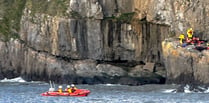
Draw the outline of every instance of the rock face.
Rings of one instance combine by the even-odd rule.
[[[207,0],[195,0],[197,1],[189,0],[151,0],[147,1],[139,0],[134,0],[134,5],[139,18],[145,18],[149,21],[162,24],[167,24],[171,26],[171,35],[176,34],[178,35],[183,33],[186,34],[186,30],[191,27],[192,27],[199,36],[200,38],[205,39],[209,39],[208,31],[207,30],[209,26],[208,25],[208,15],[209,9],[207,3],[208,5],[209,1]]]
[[[140,70],[130,69],[140,73],[145,72],[150,75],[141,74],[143,75],[136,75],[128,74],[129,72],[124,68],[108,64],[100,63],[99,65],[97,61],[88,59],[80,60],[65,59],[65,58],[52,55],[46,52],[37,51],[33,49],[26,46],[18,40],[14,40],[6,43],[1,42],[0,48],[2,51],[0,54],[1,59],[0,63],[1,67],[1,78],[12,78],[17,76],[21,76],[25,79],[30,81],[31,80],[40,80],[45,81],[52,80],[58,83],[80,83],[84,84],[107,83],[117,83],[129,85],[137,85],[151,83],[164,83],[165,81],[164,77],[154,73],[153,71],[147,71],[142,69]],[[127,83],[126,80],[131,80]],[[143,67],[143,65],[140,66]]]
[[[209,84],[208,74],[209,72],[208,67],[209,69],[209,51],[207,50],[205,50],[201,52],[196,50],[190,46],[183,48],[179,47],[172,41],[167,40],[162,43],[163,49],[163,53],[164,55],[167,72],[167,82],[170,83],[175,83],[194,84]]]
[[[76,83],[117,83],[135,85],[150,83],[163,83],[165,80],[165,70],[164,66],[167,62],[164,63],[162,47],[161,42],[168,37],[185,31],[189,27],[193,27],[201,37],[201,38],[208,39],[207,24],[206,25],[208,12],[207,1],[201,0],[196,1],[180,0],[151,0],[147,1],[143,0],[63,0],[59,1],[53,0],[45,0],[37,2],[36,0],[18,0],[9,2],[5,1],[1,1],[0,21],[2,25],[0,26],[1,42],[0,53],[1,57],[0,62],[0,78],[10,78],[18,76],[21,76],[29,80],[41,80],[48,81],[49,79],[61,83],[75,82]],[[154,63],[155,65],[152,71],[143,68],[145,62]],[[13,6],[14,10],[8,7]],[[200,65],[194,65],[199,68]],[[189,68],[194,66],[188,65]]]

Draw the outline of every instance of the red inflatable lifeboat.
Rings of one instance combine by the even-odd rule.
[[[60,93],[57,91],[48,91],[44,93],[41,94],[41,96],[75,96],[79,97],[88,96],[90,92],[89,90],[83,89],[78,89],[72,93],[68,93],[67,91],[62,91],[64,92]]]
[[[73,89],[73,92],[71,93],[68,92],[66,88],[66,91],[63,91],[62,90],[62,86],[60,85],[58,90],[61,90],[62,92],[61,93],[57,91],[56,92],[54,87],[55,87],[54,82],[52,86],[51,80],[50,82],[50,86],[49,91],[42,93],[41,92],[41,96],[75,96],[79,97],[88,96],[90,92],[90,90],[84,89],[78,89],[75,87],[73,83],[71,86],[73,88],[75,88],[77,89]],[[68,88],[70,88],[69,84],[67,87]]]

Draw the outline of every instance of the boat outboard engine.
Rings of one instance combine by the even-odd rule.
[[[55,90],[54,86],[55,87],[54,85],[53,87],[54,83],[53,84],[52,86],[51,80],[50,82],[50,86],[49,91],[51,92],[55,91]]]
[[[49,90],[49,92],[51,92],[55,91],[55,88],[50,87]]]

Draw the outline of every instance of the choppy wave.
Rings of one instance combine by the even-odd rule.
[[[187,85],[185,86],[184,87],[184,93],[209,93],[209,88],[208,87],[198,86],[192,87],[194,86]]]
[[[209,94],[193,93],[162,93],[162,90],[167,90],[176,89],[180,86],[179,85],[175,86],[171,85],[152,85],[130,86],[123,86],[125,85],[118,86],[112,85],[114,86],[98,85],[77,85],[78,88],[88,89],[91,90],[91,94],[89,96],[85,97],[44,97],[40,95],[40,94],[44,92],[48,89],[49,85],[41,85],[41,86],[37,83],[29,83],[26,85],[12,85],[17,83],[3,83],[0,87],[0,96],[0,103],[209,103],[208,100]],[[5,91],[7,91],[6,94],[8,95],[5,95]],[[182,88],[186,87],[186,86],[182,86]],[[187,86],[190,87],[190,88],[193,86]]]
[[[9,79],[5,78],[2,80],[0,80],[0,82],[18,82],[22,83],[27,82],[21,77],[16,77],[18,78]]]
[[[177,88],[173,89],[165,89],[161,92],[166,93],[179,93],[177,92],[182,93],[209,93],[209,87],[197,86],[193,87],[195,86],[187,85],[183,85],[185,86],[181,86]]]
[[[119,84],[103,84],[106,86],[122,86]]]

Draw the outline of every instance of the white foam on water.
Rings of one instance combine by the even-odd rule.
[[[166,89],[161,92],[165,93],[176,93],[177,90],[175,89]]]
[[[187,84],[184,88],[184,93],[192,93],[194,92],[190,90],[190,86],[188,85]]]
[[[198,88],[191,88],[191,86],[189,85],[185,85],[183,88],[183,93],[209,93],[209,87],[205,88],[205,87],[198,86]],[[164,89],[160,92],[165,93],[177,93],[178,91],[178,89],[176,88],[174,89]]]
[[[123,86],[119,84],[110,84],[106,83],[108,84],[98,84],[96,85],[107,86]]]
[[[106,84],[106,86],[115,86],[115,84]]]
[[[197,86],[199,87],[191,90],[189,85],[186,85],[184,88],[184,93],[209,93],[209,87],[207,88],[199,86]]]
[[[5,78],[2,80],[0,80],[0,82],[21,82],[19,83],[27,82],[23,79],[21,78],[23,77],[16,77],[18,78],[9,79]]]
[[[209,88],[208,88],[203,92],[205,93],[209,93]]]

